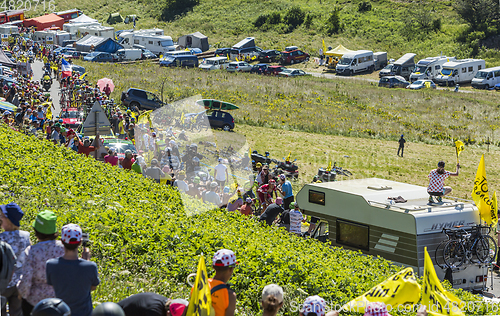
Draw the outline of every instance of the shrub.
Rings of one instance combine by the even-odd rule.
[[[275,25],[281,23],[282,19],[281,14],[278,12],[273,12],[268,16],[267,21],[267,23],[273,25]]]
[[[358,11],[360,12],[364,12],[371,11],[372,7],[372,6],[371,2],[367,1],[363,1],[358,4]]]
[[[340,14],[341,8],[337,6],[335,6],[333,10],[331,12],[329,17],[326,22],[326,33],[331,36],[331,35],[339,33],[341,28],[340,21]]]
[[[288,10],[283,19],[285,24],[288,26],[289,31],[292,31],[299,26],[302,25],[305,19],[306,14],[299,6],[295,6]]]
[[[269,17],[269,15],[267,14],[262,14],[257,17],[258,18],[254,21],[253,25],[258,28],[262,27],[267,21]]]
[[[432,27],[433,31],[437,32],[441,30],[442,24],[441,18],[437,18],[435,19],[434,19],[432,23]]]
[[[310,29],[312,25],[314,18],[316,18],[316,15],[312,13],[308,13],[306,16],[304,23],[304,27],[308,29]]]

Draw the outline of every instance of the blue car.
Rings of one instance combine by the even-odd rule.
[[[98,62],[112,62],[118,59],[111,54],[106,52],[92,52],[85,56],[84,59],[85,61]]]

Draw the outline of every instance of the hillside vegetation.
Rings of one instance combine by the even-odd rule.
[[[327,46],[335,47],[340,43],[350,49],[369,49],[375,51],[387,51],[390,58],[397,58],[407,52],[415,52],[418,58],[443,54],[450,56],[469,57],[473,55],[487,59],[487,65],[491,66],[500,63],[500,55],[497,50],[480,49],[480,41],[488,36],[496,35],[497,25],[483,24],[475,29],[469,29],[469,25],[459,17],[453,7],[453,1],[443,0],[402,1],[380,0],[375,1],[357,0],[290,0],[270,0],[266,1],[252,0],[243,2],[232,0],[227,1],[215,0],[163,0],[159,1],[147,0],[54,0],[58,11],[76,7],[81,9],[87,14],[105,23],[108,13],[119,12],[124,16],[128,14],[137,14],[140,18],[137,24],[137,28],[161,27],[175,39],[184,34],[199,31],[207,35],[213,47],[229,47],[246,36],[255,36],[257,45],[263,48],[282,48],[295,44],[316,57],[324,39]],[[116,29],[131,28],[131,25],[117,24]],[[32,15],[42,13],[39,9],[28,13]]]

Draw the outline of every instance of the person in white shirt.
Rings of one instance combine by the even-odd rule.
[[[185,172],[181,171],[178,176],[178,179],[174,181],[174,182],[173,186],[178,188],[179,191],[185,193],[190,190],[187,184],[184,180],[185,176]]]
[[[292,202],[290,206],[290,210],[289,214],[290,218],[290,232],[299,235],[301,234],[301,229],[303,218],[304,220],[303,215],[300,210],[297,202]]]
[[[221,190],[224,188],[225,184],[228,179],[228,174],[227,167],[223,164],[222,163],[222,157],[218,159],[219,164],[214,168],[215,172],[214,173],[214,177],[217,183]]]
[[[203,199],[205,203],[211,203],[216,205],[219,207],[221,204],[221,200],[219,194],[218,195],[215,191],[218,185],[216,182],[212,182],[210,185],[210,191],[206,192]]]

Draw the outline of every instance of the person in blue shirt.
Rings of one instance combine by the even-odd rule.
[[[78,258],[78,248],[82,243],[83,234],[81,228],[75,224],[69,224],[62,227],[61,240],[64,246],[64,256],[48,260],[46,264],[46,268],[47,284],[53,286],[56,297],[61,299],[70,307],[72,316],[91,316],[93,307],[92,304],[91,291],[94,291],[100,282],[98,275],[97,265],[93,262],[84,259],[90,259],[90,254],[84,245],[82,258]]]
[[[286,176],[282,174],[279,176],[279,180],[278,189],[283,197],[283,205],[284,203],[286,209],[289,209],[289,205],[293,202],[294,202],[294,197],[291,184],[290,181],[286,180]]]

